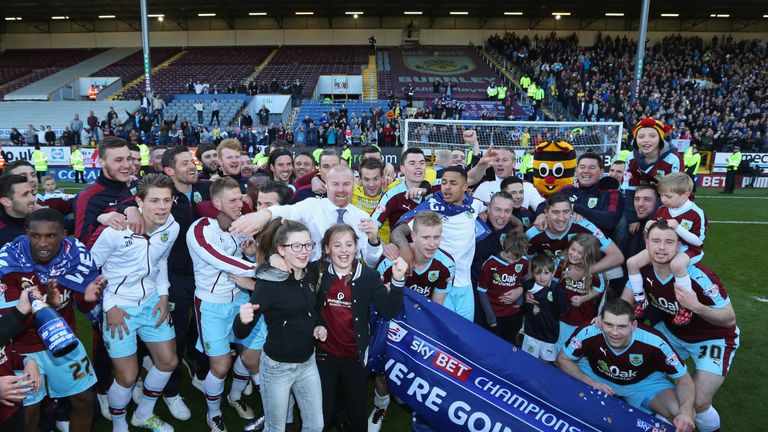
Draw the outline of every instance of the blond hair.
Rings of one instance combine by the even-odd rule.
[[[442,227],[442,219],[435,212],[429,211],[422,211],[417,214],[413,219],[413,231],[416,232],[418,231],[418,227],[425,227],[425,228],[438,226]]]
[[[678,195],[682,195],[685,193],[691,193],[693,190],[693,182],[688,174],[681,172],[674,172],[665,175],[660,181],[657,187],[658,193],[670,192]]]

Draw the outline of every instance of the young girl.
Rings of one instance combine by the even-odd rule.
[[[479,299],[485,313],[488,325],[492,331],[514,345],[522,325],[523,317],[521,310],[522,301],[519,301],[523,293],[522,282],[528,273],[529,261],[524,256],[528,247],[527,235],[521,232],[513,232],[508,234],[503,243],[503,249],[497,256],[493,255],[483,264],[477,288]]]
[[[553,258],[544,254],[539,254],[531,260],[531,271],[533,278],[523,282],[523,287],[528,298],[524,305],[525,325],[522,349],[535,357],[551,363],[556,360],[555,344],[559,335],[559,317],[568,312],[570,306],[566,295],[561,285],[553,281],[555,266]]]
[[[341,387],[344,399],[343,405],[350,424],[350,430],[362,431],[367,429],[367,380],[370,372],[364,367],[363,361],[369,338],[369,313],[372,303],[384,317],[393,317],[399,313],[402,307],[403,289],[407,265],[401,257],[397,259],[392,268],[392,282],[387,287],[383,284],[377,272],[360,264],[356,258],[357,235],[351,226],[343,224],[335,224],[326,231],[322,241],[323,255],[320,261],[322,267],[318,295],[318,325],[313,331],[318,337],[316,357],[322,385],[323,414],[326,428],[330,428],[336,412],[335,403],[337,387]],[[327,258],[332,262],[326,265]]]
[[[278,218],[265,228],[259,240],[259,247],[269,249],[269,255],[276,253],[283,262],[287,272],[266,264],[256,270],[256,283],[249,303],[243,304],[233,324],[233,333],[240,339],[247,338],[263,313],[268,330],[260,361],[261,392],[265,415],[265,431],[285,430],[290,393],[294,395],[301,411],[303,431],[319,432],[323,429],[321,384],[314,352],[314,338],[326,339],[324,335],[314,331],[317,315],[315,308],[317,302],[316,285],[318,278],[318,265],[309,265],[309,258],[316,245],[312,240],[308,228],[300,223]]]
[[[575,236],[571,241],[569,247],[561,257],[554,277],[564,288],[571,306],[570,311],[560,317],[560,327],[556,350],[560,350],[576,328],[587,325],[597,316],[597,306],[605,288],[605,281],[602,274],[592,274],[591,267],[601,259],[600,243],[594,236],[583,233]]]

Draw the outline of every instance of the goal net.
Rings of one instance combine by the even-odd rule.
[[[603,155],[608,164],[620,150],[623,134],[622,122],[554,122],[454,120],[406,119],[401,121],[401,128],[404,137],[403,142],[405,148],[412,147],[422,148],[426,154],[433,156],[436,150],[445,149],[470,151],[472,147],[464,142],[463,133],[467,130],[475,130],[480,147],[483,152],[492,144],[496,147],[506,147],[514,149],[518,164],[525,150],[546,141],[565,141],[573,146],[578,156],[584,153],[591,152]]]

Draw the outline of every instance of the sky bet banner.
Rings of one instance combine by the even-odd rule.
[[[555,431],[559,432],[608,431],[669,432],[675,429],[670,426],[664,427],[649,415],[631,407],[617,399],[597,391],[559,371],[555,367],[538,360],[444,308],[406,289],[403,313],[391,321],[378,318],[373,321],[374,333],[368,354],[368,366],[378,372],[383,371],[388,380],[389,390],[420,415],[435,431],[446,432],[482,432]]]

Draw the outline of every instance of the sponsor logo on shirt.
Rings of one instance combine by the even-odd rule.
[[[581,340],[577,337],[575,336],[571,338],[569,345],[571,349],[576,350],[581,349],[582,345]]]
[[[713,284],[703,290],[703,292],[707,297],[714,298],[719,296],[719,291],[720,293],[719,287],[717,284]]]
[[[675,354],[677,353],[672,352],[666,357],[665,362],[667,365],[672,366],[676,366],[680,364],[679,357]]]

